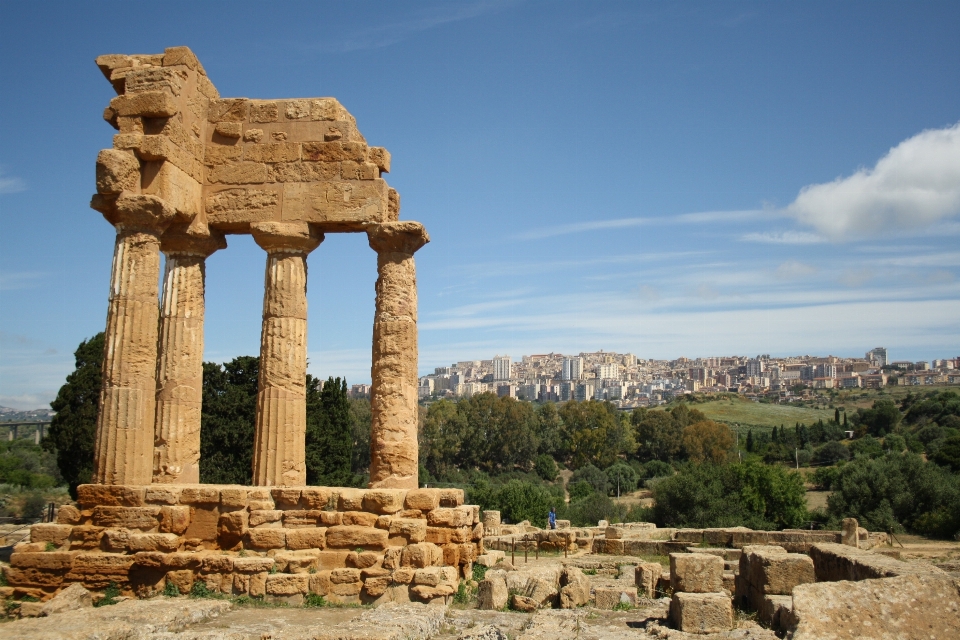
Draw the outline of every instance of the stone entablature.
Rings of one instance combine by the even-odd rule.
[[[417,301],[414,253],[430,240],[421,223],[399,220],[400,197],[381,177],[390,170],[391,156],[384,148],[368,146],[352,115],[334,98],[267,100],[221,97],[190,49],[177,46],[157,55],[105,55],[96,62],[117,93],[103,115],[118,131],[111,147],[98,154],[94,207],[117,229],[105,337],[106,347],[100,412],[97,425],[94,481],[102,484],[199,483],[199,457],[203,338],[205,259],[226,244],[224,234],[250,233],[267,254],[253,476],[259,486],[298,486],[307,482],[304,459],[307,322],[307,257],[330,232],[365,232],[378,262],[371,374],[371,487],[415,489],[418,485],[417,424]],[[161,252],[167,256],[162,295],[158,288]]]
[[[77,506],[62,506],[55,524],[34,525],[30,542],[16,545],[6,577],[16,593],[44,599],[66,585],[77,582],[91,589],[104,589],[111,581],[141,597],[162,592],[168,582],[187,593],[195,580],[203,580],[209,589],[229,594],[297,599],[310,592],[343,602],[430,600],[452,596],[461,577],[470,577],[473,561],[482,550],[483,527],[477,506],[463,505],[462,489],[420,489],[414,490],[307,487],[264,488],[233,485],[183,485],[155,484],[142,486],[80,485]]]

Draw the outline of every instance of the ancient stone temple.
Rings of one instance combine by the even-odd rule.
[[[328,232],[364,232],[377,256],[376,312],[373,325],[371,488],[417,488],[417,298],[413,254],[430,239],[420,223],[399,221],[399,195],[380,177],[390,169],[390,155],[384,148],[368,146],[354,119],[335,99],[253,100],[221,97],[188,48],[171,48],[161,55],[107,55],[96,61],[118,94],[103,115],[118,131],[112,148],[101,152],[97,160],[97,191],[92,204],[117,230],[106,330],[107,349],[96,448],[96,481],[103,484],[198,483],[203,339],[205,258],[226,246],[225,234],[249,233],[266,254],[259,390],[253,472],[255,484],[262,486],[304,485],[305,391],[307,332],[307,255],[318,248]],[[166,258],[162,292],[157,292],[161,252]]]
[[[23,594],[45,598],[73,581],[98,589],[112,581],[140,595],[155,593],[172,583],[182,591],[201,578],[215,591],[296,599],[310,592],[341,599],[432,599],[449,597],[481,547],[482,528],[477,507],[463,505],[462,490],[419,489],[417,438],[417,296],[413,254],[430,240],[421,223],[399,220],[400,198],[381,176],[390,170],[390,153],[368,145],[349,112],[334,98],[263,100],[221,98],[194,54],[183,46],[154,55],[105,55],[96,62],[117,93],[103,115],[117,131],[111,148],[100,152],[96,166],[96,193],[91,204],[117,229],[106,328],[101,406],[96,432],[94,484],[79,487],[78,508],[62,507],[55,524],[35,525],[31,541],[14,552],[7,580]],[[377,255],[376,309],[373,321],[371,461],[369,489],[305,487],[305,388],[307,341],[307,256],[332,232],[363,232]],[[225,235],[249,232],[265,253],[264,296],[252,487],[199,485],[205,259],[226,246]],[[162,252],[165,270],[159,291]]]

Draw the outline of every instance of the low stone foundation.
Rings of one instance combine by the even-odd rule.
[[[426,601],[452,596],[462,575],[470,575],[474,558],[482,551],[483,526],[476,506],[463,506],[463,491],[456,489],[362,489],[319,487],[251,487],[228,485],[152,485],[139,486],[119,485],[82,485],[78,491],[78,507],[62,506],[56,523],[33,526],[30,543],[16,545],[5,579],[16,595],[46,599],[68,584],[79,583],[90,589],[103,589],[113,581],[125,591],[141,597],[161,592],[172,584],[183,594],[199,579],[210,591],[297,602],[310,592],[343,602]]]

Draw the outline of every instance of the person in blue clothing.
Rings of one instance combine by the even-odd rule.
[[[552,529],[556,529],[556,516],[555,507],[552,507],[548,516],[549,528]]]

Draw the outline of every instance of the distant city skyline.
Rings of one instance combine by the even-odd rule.
[[[688,2],[508,0],[361,4],[289,2],[276,12],[239,0],[226,12],[220,4],[169,0],[163,10],[186,20],[157,20],[155,6],[132,2],[120,12],[98,11],[83,3],[6,3],[0,49],[0,80],[11,89],[0,103],[0,225],[0,406],[35,410],[50,402],[74,365],[72,353],[81,341],[103,330],[115,231],[90,205],[95,159],[116,133],[101,115],[115,93],[92,61],[100,54],[158,52],[174,44],[192,47],[223,96],[335,96],[353,114],[366,141],[393,154],[388,181],[401,194],[401,219],[422,221],[432,239],[418,254],[420,374],[468,357],[555,351],[574,354],[604,347],[656,360],[705,354],[814,353],[854,357],[885,344],[893,361],[955,357],[960,345],[960,11],[958,2]],[[308,370],[313,376],[345,376],[350,384],[369,382],[376,263],[364,236],[330,233],[309,258]],[[205,361],[222,362],[259,352],[265,255],[249,236],[228,236],[229,247],[207,260]]]

